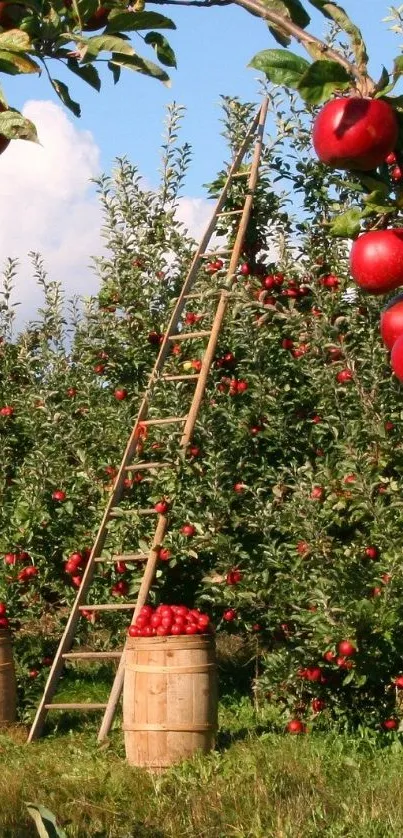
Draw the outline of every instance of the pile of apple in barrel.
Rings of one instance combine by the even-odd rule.
[[[399,128],[396,113],[389,103],[384,100],[353,96],[335,98],[323,106],[315,120],[313,128],[313,143],[318,159],[329,167],[360,172],[369,172],[384,164],[388,166],[389,178],[399,194],[399,182],[403,180],[403,173],[397,148]],[[362,233],[353,243],[350,255],[350,268],[352,277],[359,287],[368,293],[378,295],[388,293],[403,285],[403,227],[373,229]],[[391,366],[397,378],[403,382],[403,294],[392,299],[382,313],[380,326],[382,339],[391,353]]]

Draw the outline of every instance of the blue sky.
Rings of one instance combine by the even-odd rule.
[[[126,154],[138,164],[142,173],[150,183],[155,183],[160,140],[165,105],[174,99],[187,107],[183,137],[191,142],[194,152],[193,166],[185,190],[194,197],[203,195],[202,184],[210,180],[220,166],[224,155],[224,144],[220,136],[220,112],[218,104],[220,94],[237,95],[244,99],[255,100],[258,94],[257,73],[247,68],[248,61],[259,50],[276,46],[264,23],[238,7],[226,6],[222,8],[197,9],[149,6],[170,15],[177,23],[177,32],[167,33],[177,55],[178,71],[172,70],[172,86],[169,90],[157,82],[136,74],[123,71],[120,83],[115,88],[108,73],[100,95],[70,75],[68,80],[73,97],[82,103],[82,117],[77,122],[77,128],[91,131],[101,151],[101,169],[109,172],[114,156]],[[391,65],[391,60],[399,51],[399,39],[379,22],[387,15],[388,4],[381,0],[344,0],[344,5],[351,16],[361,27],[372,57],[371,70],[377,76],[383,63]],[[55,99],[45,78],[28,77],[8,78],[5,88],[9,101],[20,108],[27,99]],[[312,29],[319,35],[323,33],[324,19],[314,11]],[[139,42],[139,53],[147,49]]]

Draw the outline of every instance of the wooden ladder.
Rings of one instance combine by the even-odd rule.
[[[113,561],[145,561],[145,568],[136,603],[93,605],[85,604],[98,562],[106,561],[101,556],[108,533],[108,522],[116,516],[115,509],[121,501],[127,472],[163,468],[177,468],[179,462],[137,462],[134,466],[133,461],[139,441],[146,428],[153,425],[183,426],[179,446],[179,453],[186,449],[192,437],[229,299],[231,282],[236,272],[251,211],[258,175],[268,103],[265,97],[230,168],[223,188],[210,221],[194,257],[180,294],[177,299],[143,398],[90,555],[79,589],[53,662],[37,712],[28,737],[29,742],[40,737],[49,710],[105,710],[97,741],[103,741],[109,732],[122,691],[124,672],[124,651],[98,652],[76,652],[71,650],[76,630],[82,611],[103,611],[132,610],[132,624],[146,601],[155,576],[159,549],[167,529],[167,515],[158,514],[155,530],[148,553],[113,556]],[[189,293],[204,260],[223,255],[223,251],[206,251],[219,221],[227,215],[240,218],[232,251],[224,252],[230,257],[224,287],[217,292],[218,301],[211,327],[207,330],[178,332],[181,315],[188,300],[202,295]],[[85,660],[119,659],[119,664],[107,704],[91,703],[59,703],[53,701],[66,660]],[[174,381],[192,380],[196,386],[187,415],[153,419],[146,418],[156,382],[166,379]],[[195,338],[207,340],[199,371],[196,375],[162,376],[162,371],[174,342]],[[227,212],[222,209],[236,177],[248,177],[244,208]],[[254,149],[250,165],[241,170],[242,163],[254,139]],[[155,513],[154,509],[138,510],[142,513]]]

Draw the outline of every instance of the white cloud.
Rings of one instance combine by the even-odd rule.
[[[0,271],[7,257],[17,257],[20,264],[13,301],[18,302],[16,328],[21,327],[26,320],[34,318],[38,307],[42,302],[42,294],[33,277],[28,251],[41,253],[49,277],[62,283],[68,297],[78,293],[86,295],[96,292],[99,283],[91,267],[91,257],[101,254],[103,245],[100,233],[101,211],[91,179],[99,173],[100,151],[91,133],[80,129],[61,107],[49,101],[29,101],[24,108],[24,113],[37,127],[41,145],[20,141],[12,142],[0,159],[0,179],[2,186],[2,201],[0,207]],[[197,240],[201,238],[213,212],[215,202],[186,196],[180,199],[177,216]],[[211,247],[221,246],[212,239]]]
[[[62,281],[68,295],[93,292],[97,286],[97,281],[90,268],[90,257],[101,251],[100,224],[100,209],[90,179],[99,173],[99,148],[90,132],[80,130],[59,106],[47,101],[30,101],[24,108],[24,114],[36,124],[41,145],[18,141],[12,142],[0,159],[0,178],[2,186],[2,201],[0,207],[0,255],[2,264],[8,256],[19,258],[21,263],[14,300],[23,303],[19,307],[18,322],[33,316],[41,299],[26,254],[30,251],[41,252],[50,278]]]

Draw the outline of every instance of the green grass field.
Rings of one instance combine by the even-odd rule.
[[[169,770],[161,776],[151,776],[145,771],[131,768],[125,764],[123,742],[118,720],[108,745],[97,747],[95,722],[60,725],[58,731],[29,746],[25,744],[26,729],[18,727],[0,735],[0,838],[29,838],[38,834],[25,809],[25,801],[46,805],[53,813],[70,838],[242,838],[368,838],[403,838],[403,745],[392,737],[369,739],[322,733],[294,737],[270,732],[270,708],[257,713],[246,697],[232,704],[222,703],[220,713],[220,732],[216,751]]]

